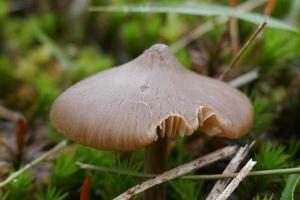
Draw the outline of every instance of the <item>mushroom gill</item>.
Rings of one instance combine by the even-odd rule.
[[[175,138],[179,136],[183,137],[191,135],[195,130],[199,130],[210,136],[214,136],[221,135],[224,131],[220,121],[217,115],[213,110],[209,108],[201,105],[197,115],[198,124],[196,128],[190,127],[187,124],[182,116],[173,114],[174,115],[169,115],[158,123],[157,127],[156,125],[157,136],[162,138],[167,137]]]

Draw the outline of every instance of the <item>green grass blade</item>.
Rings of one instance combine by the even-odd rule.
[[[300,174],[291,174],[293,175],[289,175],[289,177],[287,181],[286,185],[282,193],[280,200],[294,200],[294,192],[296,187],[299,182],[300,176]]]
[[[218,16],[233,17],[249,22],[256,24],[261,24],[264,19],[265,21],[265,16],[250,12],[246,12],[236,9],[224,6],[214,5],[164,5],[134,5],[112,6],[99,6],[91,7],[89,11],[113,12],[138,13],[175,13],[192,15],[207,16]],[[268,18],[268,27],[293,32],[300,34],[300,30],[296,27],[289,24],[283,21],[272,18]]]

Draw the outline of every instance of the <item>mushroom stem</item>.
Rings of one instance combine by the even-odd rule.
[[[150,173],[155,173],[159,174],[165,171],[167,152],[167,144],[168,140],[167,137],[162,138],[160,136],[157,141],[153,143],[146,147],[145,146],[144,167],[145,172]],[[164,200],[165,198],[165,185],[163,184],[159,184],[161,185],[156,186],[145,191],[144,196],[144,200],[149,200],[153,199],[160,200]]]

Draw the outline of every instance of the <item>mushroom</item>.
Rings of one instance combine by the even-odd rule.
[[[68,89],[57,98],[52,106],[50,116],[54,126],[66,137],[79,143],[102,150],[119,151],[130,151],[145,147],[145,171],[158,174],[164,170],[166,155],[167,138],[181,136],[189,136],[198,129],[210,136],[217,136],[235,139],[241,137],[248,132],[252,125],[253,117],[253,108],[248,98],[236,89],[223,82],[197,74],[188,70],[181,65],[165,44],[157,44],[144,51],[144,53],[133,60],[118,67],[98,73],[79,82]],[[158,195],[163,197],[163,191],[156,187],[155,199],[159,199]]]

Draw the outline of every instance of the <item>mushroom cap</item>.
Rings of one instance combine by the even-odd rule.
[[[157,44],[146,50],[143,54],[131,61],[118,67],[98,73],[79,82],[62,93],[55,101],[51,109],[50,117],[55,127],[66,137],[79,143],[103,150],[117,150],[121,151],[134,150],[150,144],[160,137],[170,137],[190,135],[196,130],[200,130],[211,136],[220,136],[234,139],[242,136],[251,129],[253,118],[253,108],[248,98],[236,89],[221,81],[199,75],[184,68],[170,51],[166,45]]]

